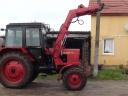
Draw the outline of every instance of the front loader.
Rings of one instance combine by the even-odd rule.
[[[69,49],[64,47],[65,42],[67,37],[69,33],[68,29],[71,23],[73,18],[85,15],[90,15],[97,12],[98,11],[102,10],[103,6],[103,4],[99,5],[96,4],[96,5],[85,7],[83,5],[79,5],[77,9],[70,10],[67,17],[65,21],[61,26],[57,37],[55,42],[53,46],[53,48],[50,48],[47,43],[47,38],[46,33],[50,31],[50,29],[46,24],[40,23],[11,23],[6,26],[6,32],[5,39],[3,44],[0,48],[0,81],[3,86],[10,88],[22,88],[29,84],[37,77],[39,73],[44,73],[48,74],[53,72],[57,74],[58,74],[58,80],[63,80],[63,83],[66,88],[70,90],[79,90],[83,89],[86,84],[87,80],[88,73],[89,71],[85,67],[87,66],[81,66],[84,64],[81,64],[80,59],[80,49]]]

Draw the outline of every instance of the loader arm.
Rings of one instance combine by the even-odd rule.
[[[72,19],[76,17],[87,15],[90,15],[97,12],[98,11],[102,10],[103,6],[103,4],[99,5],[100,4],[94,4],[93,6],[85,7],[85,6],[81,4],[82,5],[79,5],[77,9],[70,10],[65,21],[61,26],[59,32],[59,33],[55,42],[55,45],[54,46],[52,56],[53,54],[54,60],[55,62],[59,62],[62,63],[60,58],[59,57],[61,53],[61,52],[63,49],[63,42],[65,38],[69,33],[68,29],[69,29],[70,24],[72,23]]]

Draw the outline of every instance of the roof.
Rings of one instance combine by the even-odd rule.
[[[73,39],[77,38],[81,39],[90,38],[91,33],[89,32],[91,31],[69,31],[68,39],[69,38],[75,38]],[[52,32],[47,32],[47,37],[50,38],[56,38],[58,34],[59,31],[50,31]]]
[[[101,0],[101,2],[105,4],[105,6],[103,10],[101,11],[101,15],[110,15],[123,16],[121,15],[126,16],[128,16],[128,0]],[[90,0],[90,4],[88,5],[92,5],[93,3],[97,3],[97,0]]]
[[[39,22],[34,22],[32,23],[10,23],[6,26],[8,27],[12,27],[15,26],[13,27],[18,26],[34,26],[35,27],[40,26],[38,27],[44,26],[44,24]]]

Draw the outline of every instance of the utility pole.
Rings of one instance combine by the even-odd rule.
[[[96,77],[98,73],[98,65],[99,51],[99,45],[100,31],[100,12],[101,11],[97,12],[96,19],[96,32],[95,41],[95,45],[94,58],[94,63],[93,76]],[[101,4],[101,0],[97,0],[97,3],[100,4]]]

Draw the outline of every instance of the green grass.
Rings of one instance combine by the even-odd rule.
[[[128,80],[128,75],[127,74],[123,74],[123,69],[102,69],[104,70],[100,70],[98,73],[98,76],[95,78],[91,77],[90,80]],[[51,75],[47,75],[47,77],[43,76],[41,76],[41,74],[37,77],[38,81],[39,79],[52,80],[56,80],[57,79],[57,75],[55,74]]]
[[[38,80],[43,79],[47,80],[45,79],[49,80],[53,80],[57,79],[57,75],[55,74],[44,76],[42,76],[41,73],[36,79]]]
[[[123,75],[123,70],[115,69],[104,69],[102,70],[101,70],[98,72],[98,76],[94,79],[103,80],[128,80],[128,75],[124,74]]]

